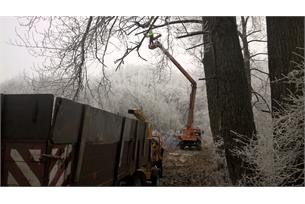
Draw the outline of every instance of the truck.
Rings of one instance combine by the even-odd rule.
[[[94,107],[50,94],[0,94],[0,132],[1,144],[0,167],[1,178],[0,182],[1,186],[133,186],[158,185],[160,170],[152,162],[151,140],[148,136],[148,124],[143,121],[117,115]]]

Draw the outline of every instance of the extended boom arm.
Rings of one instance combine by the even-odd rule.
[[[195,101],[197,85],[196,81],[190,76],[187,72],[174,58],[163,46],[157,39],[158,38],[162,35],[159,35],[154,38],[155,37],[151,36],[150,41],[149,48],[151,49],[160,48],[163,52],[174,64],[181,72],[190,82],[192,87],[192,90],[190,96],[190,101],[188,114],[187,127],[186,125],[187,129],[188,129],[192,128],[193,122]]]

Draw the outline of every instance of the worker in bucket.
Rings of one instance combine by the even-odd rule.
[[[150,30],[147,34],[146,36],[149,37],[149,46],[153,46],[155,40],[159,38],[160,36],[161,38],[161,34],[157,34],[154,38],[154,34],[152,30]]]

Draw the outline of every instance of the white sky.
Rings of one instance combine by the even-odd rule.
[[[0,35],[0,84],[5,81],[13,78],[24,73],[31,73],[33,65],[40,64],[42,59],[33,56],[29,54],[26,48],[22,47],[18,47],[8,43],[17,39],[16,30],[20,31],[16,17],[0,17],[0,26],[1,30]],[[148,46],[148,42],[145,42],[144,42],[140,50],[143,57],[149,60],[148,62],[141,60],[138,56],[136,52],[132,53],[127,57],[125,61],[125,65],[131,64],[140,65],[151,65],[152,62],[156,61],[154,58],[154,54],[156,54],[157,50],[149,50],[145,44],[146,43]],[[193,58],[187,54],[185,50],[179,46],[175,46],[174,52],[174,56],[179,63],[186,69],[190,71],[194,69],[194,68],[198,68],[198,63],[195,63]],[[116,67],[115,60],[122,56],[125,50],[120,51],[110,45],[107,52],[112,53],[106,56],[106,65],[110,67]],[[251,43],[251,48],[259,51],[263,49],[265,53],[265,46],[267,45]],[[100,64],[94,64],[89,68],[89,73],[96,75],[96,71],[95,67],[99,68]],[[193,76],[194,79],[197,80],[198,76]],[[177,41],[175,44],[180,44],[182,43]],[[167,36],[162,36],[163,39]],[[175,68],[172,71],[177,71]],[[170,66],[173,66],[170,62]],[[192,71],[190,72],[192,75]]]
[[[24,48],[13,46],[9,44],[10,39],[16,38],[15,29],[17,22],[15,17],[0,17],[0,26],[1,30],[0,35],[0,83],[4,81],[14,77],[19,74],[20,74],[25,70],[30,70],[30,68],[35,61],[37,62],[37,60],[27,52],[28,51]]]
[[[8,42],[13,41],[18,38],[17,37],[15,30],[18,30],[18,23],[16,17],[0,17],[0,26],[1,30],[0,35],[0,83],[13,78],[25,72],[28,73],[32,72],[32,66],[41,63],[41,59],[33,56],[29,54],[26,48],[22,47],[18,47],[13,45]],[[145,43],[149,44],[146,41],[141,48],[141,55],[145,58],[149,60],[148,62],[143,61],[138,57],[136,52],[132,53],[127,57],[125,61],[125,65],[130,64],[142,65],[146,65],[150,64],[154,61],[153,56],[156,52],[156,50],[149,50],[145,44]],[[181,48],[177,47],[174,54],[176,59],[187,69],[192,69],[196,67],[196,64],[192,60],[190,56],[185,55],[185,51]],[[126,50],[118,51],[113,48],[112,50],[110,46],[109,51],[114,50],[114,52],[106,56],[106,65],[110,67],[115,67],[114,61],[123,55],[121,54]]]

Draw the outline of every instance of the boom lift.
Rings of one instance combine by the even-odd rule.
[[[197,85],[196,81],[192,78],[189,74],[175,59],[163,46],[158,40],[158,38],[162,36],[159,33],[155,38],[151,30],[148,34],[149,40],[149,49],[153,49],[160,48],[161,50],[173,63],[187,79],[190,81],[192,88],[190,96],[190,101],[186,127],[181,130],[179,136],[178,134],[179,144],[180,148],[183,149],[187,146],[190,147],[195,147],[199,150],[201,149],[201,145],[202,141],[201,136],[201,130],[197,128],[193,128],[194,109],[196,93]]]

